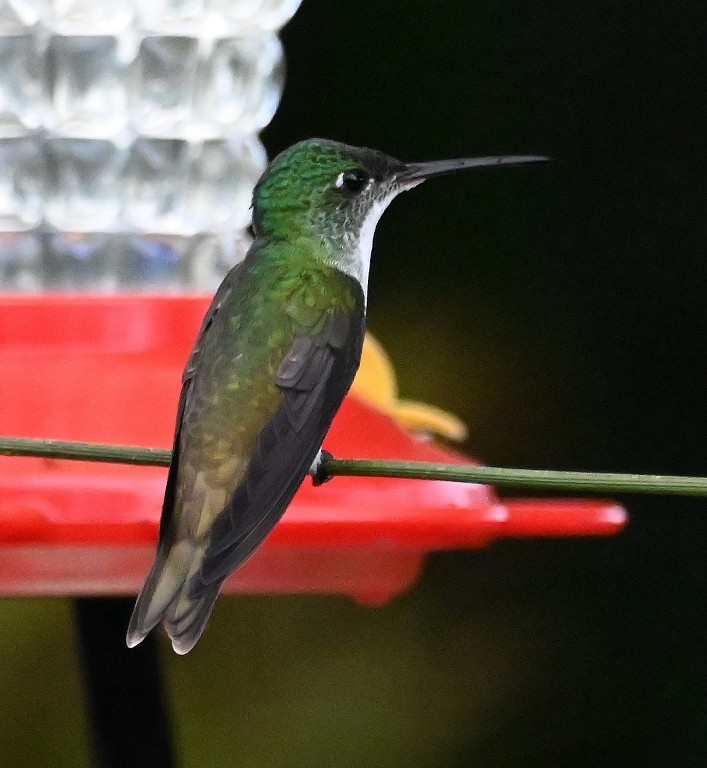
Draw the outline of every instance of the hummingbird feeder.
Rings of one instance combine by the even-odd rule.
[[[0,304],[0,431],[5,435],[171,447],[182,369],[209,301],[206,295],[94,294],[3,295]],[[597,500],[546,499],[500,500],[489,486],[441,481],[340,477],[317,489],[307,480],[265,545],[225,583],[225,592],[270,593],[344,593],[363,603],[381,604],[415,584],[427,553],[437,550],[480,547],[503,537],[609,535],[625,524],[625,511],[613,502]],[[0,457],[0,595],[113,595],[136,593],[153,557],[166,476],[165,468],[115,465],[34,458]],[[353,390],[337,416],[324,446],[336,456],[463,463],[471,460],[403,428],[393,406],[383,410]]]

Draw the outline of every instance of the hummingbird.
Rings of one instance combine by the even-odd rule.
[[[201,637],[223,581],[255,552],[280,519],[300,485],[309,474],[317,485],[327,479],[321,446],[334,417],[352,383],[359,364],[366,325],[367,289],[374,231],[381,216],[394,197],[433,177],[461,170],[541,162],[548,158],[535,155],[483,157],[406,164],[379,151],[313,138],[294,145],[274,158],[253,189],[252,243],[244,260],[229,272],[215,293],[184,371],[172,455],[164,498],[156,558],[134,607],[126,638],[128,647],[134,647],[161,621],[177,654],[188,653]]]

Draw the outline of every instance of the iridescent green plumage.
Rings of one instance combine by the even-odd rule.
[[[344,246],[344,241],[356,238],[372,203],[387,196],[395,174],[405,170],[404,164],[377,151],[353,147],[325,140],[311,140],[293,146],[274,159],[269,172],[257,184],[254,193],[254,225],[257,231],[271,238],[293,242],[303,237],[311,238],[325,248],[337,250]],[[370,194],[360,197],[343,195],[336,182],[340,174],[358,167],[379,183],[370,189]]]
[[[224,577],[247,558],[275,524],[309,470],[332,419],[350,385],[358,365],[364,331],[363,295],[359,283],[312,255],[312,250],[277,241],[264,248],[255,248],[218,293],[186,370],[177,437],[162,517],[160,550],[131,624],[131,637],[139,639],[161,618],[178,651],[187,652],[198,638]],[[310,369],[306,383],[302,376],[289,387],[288,372],[303,364]],[[306,351],[301,361],[296,358],[298,348]],[[276,490],[273,497],[258,488]]]
[[[321,333],[328,314],[339,312],[353,314],[356,302],[349,279],[311,256],[309,251],[276,244],[258,253],[258,259],[249,260],[239,272],[237,284],[220,299],[220,306],[199,350],[199,376],[194,378],[185,406],[183,421],[191,425],[191,417],[198,415],[198,424],[184,441],[181,451],[181,465],[205,463],[211,467],[209,473],[222,478],[227,474],[232,487],[239,482],[260,430],[281,404],[284,394],[274,379],[284,357],[298,336]]]

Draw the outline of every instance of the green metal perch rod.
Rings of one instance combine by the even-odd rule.
[[[707,477],[701,477],[539,470],[402,461],[331,459],[325,462],[325,471],[332,476],[360,476],[436,480],[490,484],[501,487],[582,492],[655,494],[693,496],[707,496]],[[26,438],[0,437],[0,455],[39,457],[57,459],[158,466],[168,466],[172,452],[164,449]]]

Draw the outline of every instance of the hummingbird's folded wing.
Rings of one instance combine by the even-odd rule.
[[[238,283],[240,275],[244,268],[244,263],[240,262],[232,269],[230,274],[231,280],[224,280],[217,290],[205,315],[197,337],[197,341],[191,352],[182,376],[182,389],[179,400],[172,454],[167,480],[160,521],[159,542],[161,543],[166,535],[175,507],[175,498],[179,468],[179,454],[180,432],[187,400],[191,379],[195,372],[202,349],[202,342],[218,311],[231,292],[234,285]]]
[[[200,571],[193,579],[190,589],[192,596],[219,583],[253,552],[277,523],[308,472],[335,415],[352,382],[358,367],[365,328],[364,294],[357,282],[351,280],[351,288],[356,298],[354,312],[328,312],[319,332],[296,336],[276,373],[276,382],[283,394],[280,406],[261,430],[244,479],[231,496],[225,508],[214,520]]]

